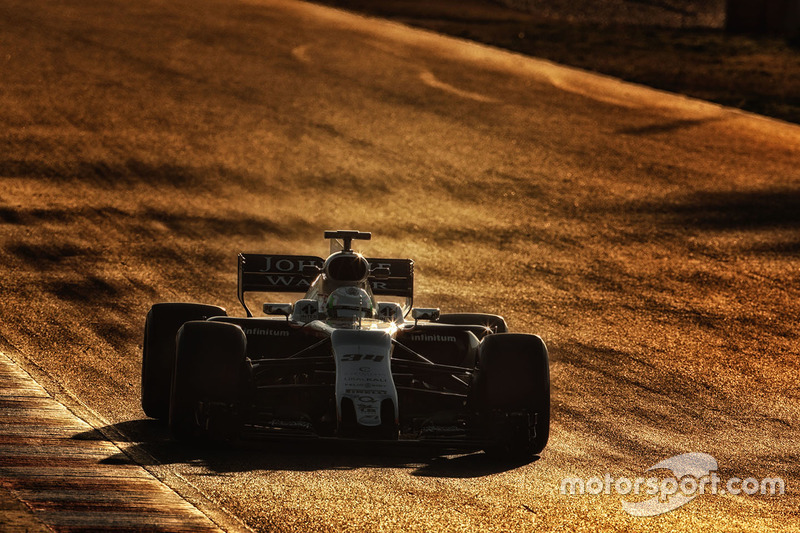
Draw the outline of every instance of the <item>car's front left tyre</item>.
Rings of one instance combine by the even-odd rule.
[[[550,425],[550,392],[549,359],[547,348],[541,338],[535,335],[505,333],[490,335],[482,340],[478,362],[478,371],[474,385],[474,404],[483,422],[488,441],[494,441],[485,451],[499,458],[513,460],[524,460],[542,452],[548,442]]]

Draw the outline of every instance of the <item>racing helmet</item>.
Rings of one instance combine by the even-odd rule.
[[[361,254],[344,251],[332,254],[325,262],[323,266],[323,271],[328,279],[335,282],[354,283],[364,282],[368,277],[370,273],[370,266],[367,260]]]
[[[367,291],[358,287],[348,286],[335,289],[328,297],[326,308],[328,318],[332,319],[345,318],[374,318],[374,307],[372,298]]]

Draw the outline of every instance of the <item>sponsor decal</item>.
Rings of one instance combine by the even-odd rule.
[[[300,273],[306,266],[318,266],[318,262],[315,260],[307,260],[291,258],[281,257],[265,256],[265,264],[261,272],[273,272]]]
[[[298,286],[310,287],[310,282],[305,278],[298,276],[265,275],[264,278],[268,284],[278,287],[282,286],[285,287],[300,287]]]
[[[363,383],[386,383],[388,379],[381,377],[376,377],[354,376],[344,376],[344,382],[348,382],[350,383],[354,382]]]
[[[456,337],[454,336],[443,335],[433,334],[417,334],[410,336],[413,341],[439,342],[456,342]]]
[[[370,361],[375,363],[380,362],[384,359],[384,355],[362,354],[346,354],[341,356],[339,360],[343,362],[356,362],[361,361],[365,362]]]
[[[278,336],[282,337],[289,336],[291,332],[287,331],[272,330],[260,328],[244,328],[245,335],[251,336],[249,335],[258,336]]]
[[[364,403],[374,403],[380,401],[375,398],[371,396],[360,396],[358,399],[359,402]]]

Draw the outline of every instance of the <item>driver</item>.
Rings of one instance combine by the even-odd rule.
[[[375,314],[375,307],[371,296],[367,291],[358,287],[349,286],[336,288],[328,297],[326,306],[327,316],[330,319],[338,319],[347,318],[351,319],[374,318]]]

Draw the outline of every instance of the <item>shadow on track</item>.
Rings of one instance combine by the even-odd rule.
[[[638,136],[641,135],[651,135],[668,133],[723,120],[721,116],[699,119],[691,119],[675,120],[651,124],[644,126],[621,129],[617,131],[617,134]]]
[[[76,183],[84,183],[96,186],[113,188],[126,187],[142,182],[152,185],[179,189],[189,187],[216,190],[219,183],[237,183],[254,186],[260,182],[257,177],[233,171],[221,165],[192,167],[173,164],[154,164],[132,158],[124,161],[84,160],[57,164],[31,159],[0,159],[0,175],[40,181],[48,180],[62,183],[66,180]],[[221,176],[223,181],[218,181]]]
[[[735,251],[756,254],[773,254],[781,256],[796,256],[800,251],[800,239],[788,235],[800,228],[800,189],[786,188],[727,191],[701,191],[669,198],[659,202],[650,202],[628,206],[630,211],[649,220],[644,227],[659,228],[689,228],[713,235],[738,232],[743,235],[762,236],[757,243],[744,243]]]
[[[498,461],[477,450],[458,450],[407,443],[388,442],[384,443],[329,440],[292,440],[282,441],[252,440],[232,442],[209,442],[193,444],[178,443],[170,440],[167,428],[163,423],[149,418],[124,422],[77,434],[72,438],[78,440],[110,440],[118,444],[130,443],[123,452],[102,460],[103,464],[140,464],[144,466],[163,464],[189,464],[209,469],[212,473],[223,474],[264,470],[309,472],[323,470],[350,470],[364,468],[397,468],[410,470],[410,475],[424,477],[475,478],[508,471],[530,463]]]
[[[682,221],[690,223],[703,229],[714,230],[739,230],[784,228],[793,229],[800,228],[800,190],[767,190],[765,191],[745,191],[697,193],[687,198],[679,204],[666,208],[668,214],[672,214]]]

